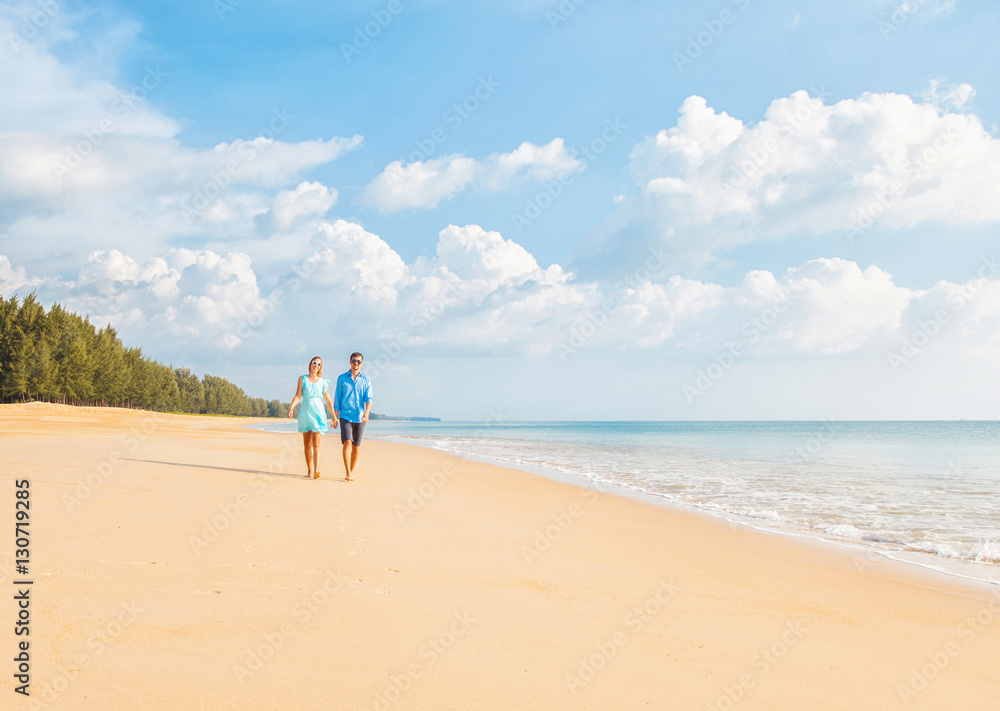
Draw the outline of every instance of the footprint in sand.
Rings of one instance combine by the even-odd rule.
[[[388,568],[384,568],[383,571],[387,573],[389,575],[394,575],[399,573],[400,572],[396,569]]]
[[[364,555],[365,551],[361,550],[355,550],[349,552],[349,556],[352,557],[360,557]]]
[[[356,542],[363,543],[368,541],[368,539],[363,537],[357,537],[356,540]]]
[[[352,530],[350,527],[342,526],[338,528],[342,531],[347,532]]]
[[[257,550],[258,549],[254,546],[244,546],[242,547],[245,552],[253,552]]]

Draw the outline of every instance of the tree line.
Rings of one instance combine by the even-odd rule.
[[[20,300],[15,296],[0,299],[0,402],[39,400],[77,405],[128,407],[166,412],[264,417],[285,417],[289,403],[248,397],[242,389],[226,379],[206,374],[201,379],[186,368],[173,368],[143,356],[141,348],[125,347],[110,324],[98,330],[88,320],[66,310],[56,302],[47,313],[33,293]]]

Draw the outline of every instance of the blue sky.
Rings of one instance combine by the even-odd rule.
[[[297,373],[314,353],[334,363],[356,349],[366,353],[378,394],[377,411],[480,421],[501,408],[513,419],[998,418],[995,370],[1000,359],[1000,277],[996,263],[1000,152],[996,5],[968,0],[856,0],[818,7],[751,0],[700,3],[519,0],[505,3],[407,2],[66,2],[0,2],[0,294],[36,292],[107,324],[154,359],[230,378],[253,395],[289,399]]]

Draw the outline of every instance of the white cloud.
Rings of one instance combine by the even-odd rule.
[[[266,309],[249,256],[238,253],[222,255],[206,250],[172,249],[165,258],[155,257],[141,262],[117,249],[91,252],[73,280],[65,280],[55,277],[37,280],[39,290],[73,311],[89,317],[93,324],[111,323],[117,327],[129,327],[148,352],[178,353],[178,341],[182,352],[234,348],[243,341],[236,335],[252,316]],[[0,256],[0,267],[6,258]]]
[[[255,334],[254,357],[278,357],[290,331],[372,343],[389,339],[412,356],[444,349],[451,354],[564,356],[581,352],[593,355],[645,351],[683,360],[706,359],[737,344],[749,360],[825,358],[860,355],[885,357],[918,331],[933,332],[921,348],[970,347],[995,359],[1000,341],[1000,266],[994,260],[962,284],[942,282],[925,291],[900,287],[886,271],[837,258],[813,259],[778,276],[763,270],[752,271],[731,287],[674,275],[662,284],[643,279],[613,285],[582,281],[556,264],[543,269],[524,247],[476,225],[450,226],[440,232],[436,256],[407,263],[383,239],[350,222],[322,222],[309,245],[313,251],[295,267],[296,278],[263,288],[252,260],[246,254],[174,249],[165,257],[139,261],[117,250],[93,252],[74,280],[35,280],[40,293],[102,322],[128,327],[151,352],[236,350]],[[25,270],[0,257],[0,278],[31,282]]]
[[[563,139],[557,138],[542,146],[525,142],[512,152],[494,154],[481,162],[457,153],[435,159],[405,164],[400,161],[392,162],[368,184],[358,199],[359,203],[387,213],[409,208],[432,208],[471,186],[492,191],[501,191],[520,181],[543,181],[583,169],[584,165],[565,147]]]
[[[376,178],[371,181],[358,198],[360,204],[375,207],[383,212],[395,212],[409,207],[432,208],[466,188],[474,179],[477,169],[477,161],[459,155],[450,155],[435,159],[405,164],[399,161],[393,161]]]
[[[21,3],[0,8],[0,123],[0,235],[6,254],[28,260],[40,251],[58,255],[74,249],[59,266],[64,275],[91,250],[133,250],[139,233],[145,256],[161,253],[177,242],[227,242],[234,233],[254,235],[254,219],[267,212],[271,229],[291,229],[311,215],[321,217],[338,196],[333,188],[295,188],[303,172],[332,161],[362,144],[361,136],[295,141],[285,140],[297,118],[282,106],[261,117],[257,134],[226,140],[208,149],[191,148],[180,139],[181,123],[153,108],[149,99],[174,79],[166,69],[152,63],[133,87],[114,80],[117,53],[133,44],[140,28],[128,20],[77,43],[74,30],[78,18],[54,2],[52,15],[45,14],[46,3]],[[45,15],[44,24],[32,26],[30,17]]]
[[[37,278],[29,278],[24,267],[13,268],[8,258],[4,255],[0,255],[0,296],[4,295],[8,295],[17,290],[29,290],[44,281]]]
[[[511,240],[505,240],[499,232],[492,231],[488,232],[477,225],[470,225],[463,228],[450,225],[440,233],[436,251],[439,263],[446,266],[461,278],[482,279],[497,283],[536,272],[540,269],[536,260],[525,248]]]
[[[285,232],[304,221],[321,218],[336,204],[339,192],[318,182],[307,182],[303,181],[293,190],[280,191],[273,200],[269,211],[258,220],[260,226],[266,231]]]
[[[921,103],[906,95],[869,93],[828,106],[801,90],[771,103],[762,121],[752,126],[708,106],[704,99],[694,96],[685,100],[676,126],[644,139],[632,151],[631,166],[640,192],[626,199],[610,224],[612,232],[639,229],[647,242],[661,241],[664,234],[680,256],[703,256],[751,241],[811,233],[841,232],[852,239],[876,222],[888,228],[907,228],[923,224],[965,225],[1000,220],[1000,141],[989,134],[976,115],[958,111],[967,108],[975,92],[967,85],[945,87],[936,82]]]
[[[519,180],[545,181],[583,169],[584,165],[565,146],[562,138],[557,138],[542,146],[537,146],[526,141],[512,152],[492,155],[482,165],[480,179],[484,188],[496,191],[503,190]]]
[[[838,259],[818,259],[786,271],[779,280],[768,271],[750,271],[739,285],[728,287],[674,276],[663,284],[645,283],[621,293],[620,306],[609,327],[608,339],[640,348],[650,348],[668,344],[682,353],[707,352],[735,343],[758,356],[777,357],[836,355],[883,347],[898,329],[902,312],[906,309],[913,292],[893,284],[889,275],[873,266],[863,272],[857,264]]]
[[[311,241],[314,251],[303,263],[302,269],[308,276],[308,289],[331,294],[331,306],[349,311],[356,306],[391,309],[396,305],[398,292],[409,280],[408,268],[400,256],[380,237],[366,231],[359,225],[342,220],[331,223],[322,223]]]

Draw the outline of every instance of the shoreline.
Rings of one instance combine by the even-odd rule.
[[[931,562],[923,562],[893,555],[893,551],[883,551],[867,547],[861,542],[830,538],[815,532],[790,527],[784,528],[775,524],[755,523],[758,519],[728,512],[723,513],[689,504],[672,501],[663,495],[630,487],[625,484],[609,484],[541,465],[527,464],[489,457],[451,452],[428,444],[406,441],[402,437],[381,436],[377,439],[409,446],[424,447],[472,461],[503,467],[513,468],[527,473],[570,485],[587,487],[599,492],[628,498],[668,509],[707,517],[723,525],[735,525],[762,533],[789,537],[809,545],[828,547],[848,555],[858,553],[877,556],[884,560],[933,575],[942,576],[944,581],[956,579],[991,590],[1000,586],[1000,580],[990,580],[936,566]],[[917,552],[921,556],[935,557],[935,554]],[[963,565],[970,562],[963,559],[958,562]],[[900,551],[899,555],[905,555],[907,551]]]
[[[337,479],[339,447],[322,447],[322,479],[305,480],[299,436],[264,437],[243,425],[253,421],[45,406],[0,406],[0,449],[5,472],[32,479],[33,534],[32,703],[14,708],[185,709],[299,708],[308,709],[580,709],[649,707],[688,709],[859,708],[990,709],[1000,697],[1000,593],[916,573],[888,560],[858,561],[844,552],[631,498],[567,484],[509,467],[471,461],[431,448],[368,440],[354,484]],[[0,554],[13,555],[8,536]]]
[[[432,445],[409,441],[401,436],[372,436],[383,441],[393,442],[406,446],[416,446],[444,452],[471,461],[511,468],[573,486],[583,486],[602,493],[629,498],[670,510],[705,516],[723,525],[735,525],[762,533],[789,537],[805,544],[829,548],[847,555],[862,554],[866,557],[873,556],[909,568],[916,568],[924,574],[941,577],[942,582],[958,580],[976,586],[981,586],[988,591],[1000,587],[1000,580],[989,580],[936,566],[931,562],[922,562],[894,556],[892,551],[888,552],[866,547],[864,543],[829,538],[812,531],[755,523],[758,519],[727,512],[723,513],[689,504],[672,501],[663,495],[630,487],[625,484],[609,484],[541,465],[535,465],[476,455],[463,454],[441,449]],[[929,557],[935,554],[919,553]],[[901,556],[907,551],[900,551]],[[969,563],[963,560],[960,564]]]
[[[415,446],[448,453],[471,461],[511,468],[573,486],[589,487],[599,492],[622,496],[675,510],[706,516],[725,525],[736,525],[764,533],[786,536],[811,544],[829,546],[855,557],[859,554],[865,557],[874,556],[903,566],[915,568],[925,574],[944,576],[945,580],[957,580],[970,584],[983,586],[988,590],[1000,587],[1000,580],[980,577],[962,569],[976,565],[972,560],[951,558],[922,551],[892,550],[881,550],[864,542],[838,538],[823,532],[727,512],[718,511],[691,504],[673,501],[664,495],[635,488],[623,483],[606,483],[548,466],[532,464],[492,457],[453,452],[405,435],[385,435],[372,433],[368,436],[373,440],[392,442],[404,445]],[[277,434],[281,433],[261,428],[258,430]],[[990,571],[1000,575],[1000,571],[983,570],[984,575]],[[257,429],[252,423],[247,428]],[[266,421],[259,424],[270,424]]]

